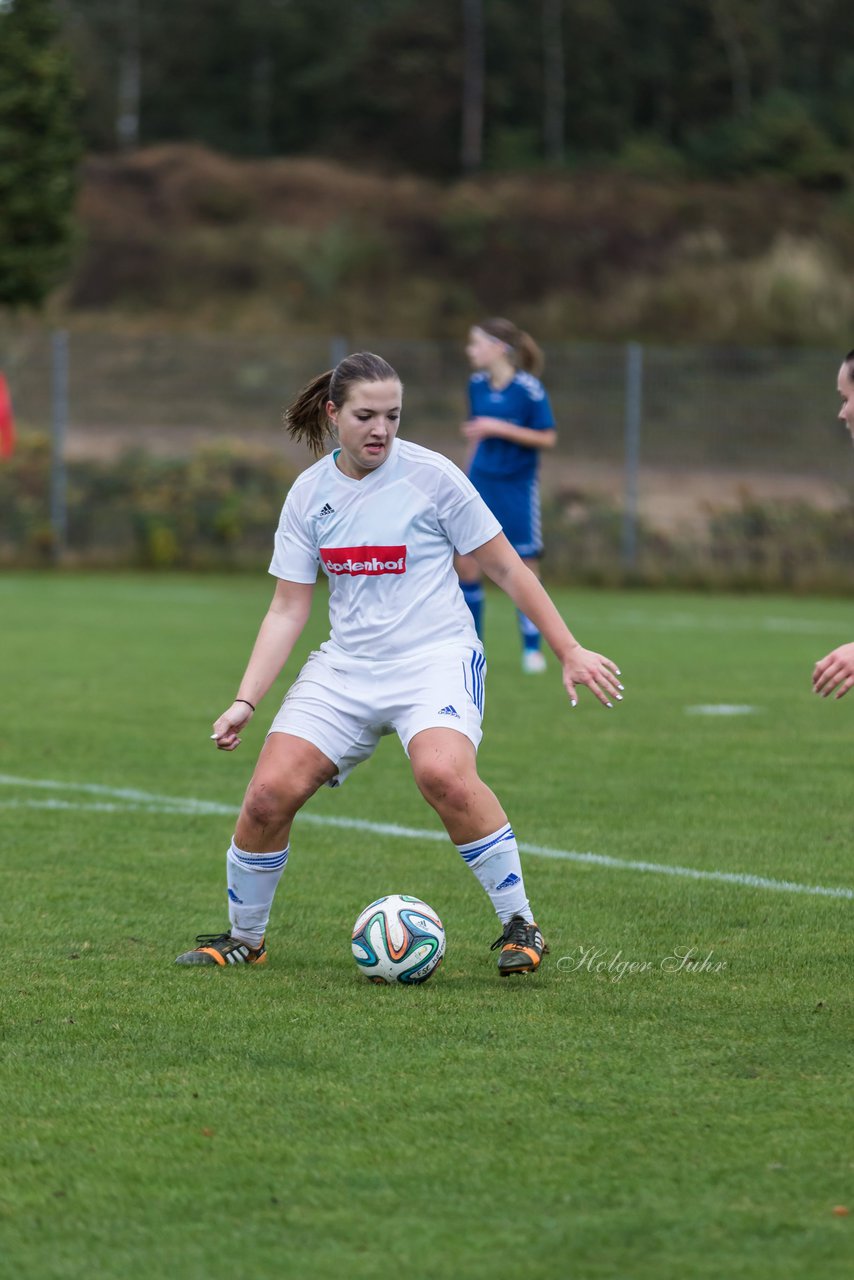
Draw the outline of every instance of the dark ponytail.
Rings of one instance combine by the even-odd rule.
[[[327,438],[334,438],[334,433],[325,407],[330,401],[339,409],[343,406],[351,386],[358,382],[400,381],[396,371],[382,357],[368,352],[359,352],[347,356],[333,369],[319,375],[303,387],[294,401],[283,413],[284,427],[292,439],[307,443],[317,457],[323,454]]]
[[[330,398],[330,387],[334,370],[328,370],[304,386],[293,403],[284,411],[283,420],[286,430],[292,439],[306,443],[317,457],[323,454],[326,437],[331,434],[330,425],[325,407]]]

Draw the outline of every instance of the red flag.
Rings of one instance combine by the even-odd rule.
[[[0,372],[0,459],[10,457],[14,451],[15,443],[15,428],[10,394],[5,376]]]

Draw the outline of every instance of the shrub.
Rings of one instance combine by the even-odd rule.
[[[807,188],[835,191],[846,188],[852,180],[852,166],[848,154],[833,143],[800,97],[780,90],[767,96],[752,113],[738,119],[729,118],[707,132],[692,139],[688,151],[701,171],[720,177],[767,173],[784,175]]]
[[[552,582],[575,582],[593,585],[635,585],[721,589],[820,591],[850,591],[854,583],[854,499],[833,511],[818,509],[802,501],[758,501],[747,495],[737,507],[710,511],[704,528],[664,532],[640,520],[636,531],[637,559],[631,566],[623,562],[623,514],[617,503],[566,489],[544,505],[543,520],[546,555],[543,572]]]
[[[854,499],[834,511],[820,510],[804,502],[758,501],[746,493],[737,507],[708,511],[704,527],[664,531],[640,520],[637,527],[635,564],[624,562],[624,517],[620,503],[565,487],[544,502],[545,575],[552,583],[836,591],[854,587]],[[204,449],[184,458],[159,458],[138,450],[111,461],[86,459],[69,463],[67,479],[68,536],[62,559],[65,563],[95,566],[135,566],[147,569],[257,567],[267,564],[281,505],[295,474],[277,455],[252,454],[235,445]],[[50,564],[57,558],[50,518],[50,448],[44,437],[24,434],[13,458],[0,466],[0,565],[28,567]]]
[[[75,563],[122,565],[134,564],[152,568],[225,566],[258,563],[268,554],[283,499],[295,475],[276,455],[250,454],[235,446],[201,450],[190,457],[163,459],[136,449],[112,461],[85,459],[68,463],[66,500],[68,537],[64,555]],[[50,521],[50,448],[44,437],[24,435],[13,458],[0,467],[0,563],[31,566],[52,558],[54,550]]]

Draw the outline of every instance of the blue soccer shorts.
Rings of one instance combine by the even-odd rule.
[[[537,473],[525,478],[496,476],[473,470],[469,478],[492,512],[500,522],[505,536],[520,556],[526,560],[542,556],[543,548],[539,485]]]

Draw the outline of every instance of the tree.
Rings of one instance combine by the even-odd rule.
[[[472,173],[481,168],[483,157],[484,100],[484,27],[483,0],[463,0],[463,68],[461,163],[464,173]]]
[[[549,163],[560,167],[564,163],[565,134],[565,60],[562,17],[562,0],[543,0],[542,15],[543,61],[543,136],[545,157]]]
[[[0,306],[40,306],[69,263],[73,233],[73,209],[80,144],[74,118],[76,95],[69,54],[60,37],[59,20],[52,0],[0,0]]]
[[[358,163],[400,166],[438,177],[451,177],[459,174],[464,44],[460,0],[432,0],[431,4],[398,3],[386,21],[373,27],[357,60],[336,68],[335,79],[326,78],[326,115],[316,119],[316,147],[322,153]]]

